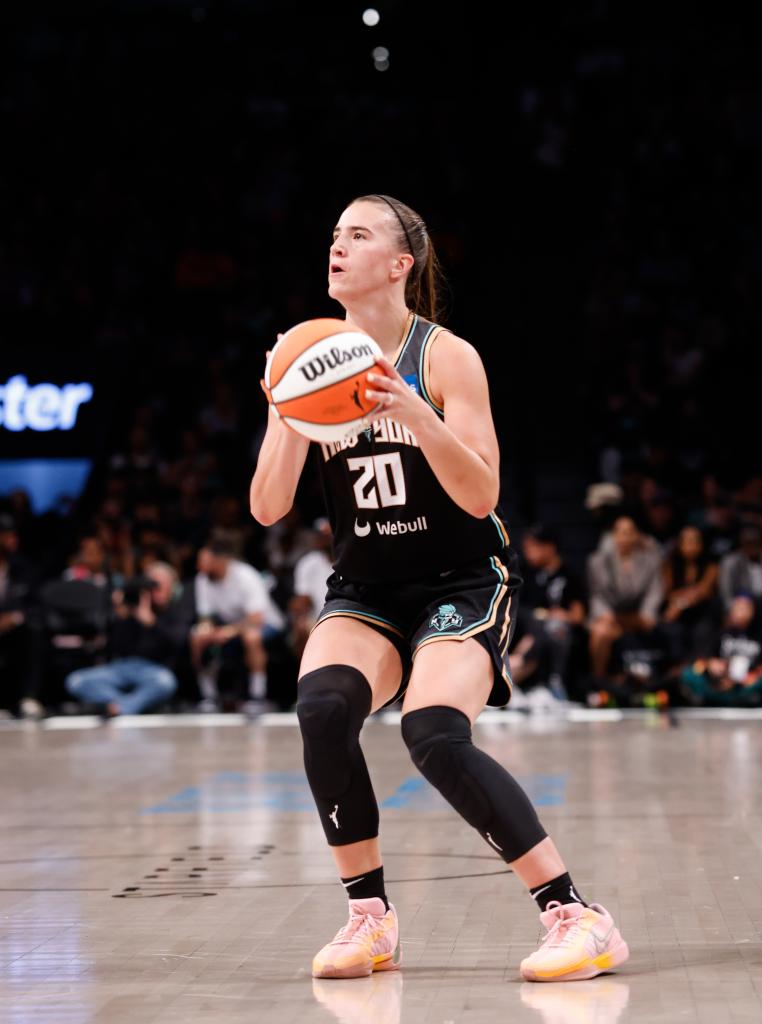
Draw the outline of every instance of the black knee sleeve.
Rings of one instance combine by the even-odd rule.
[[[303,740],[305,770],[329,845],[343,845],[378,836],[379,823],[378,808],[359,741],[361,727],[371,708],[372,692],[366,677],[355,667],[342,664],[331,664],[307,673],[298,681],[296,710]]]
[[[508,863],[523,855],[547,836],[527,795],[512,776],[497,762],[472,744],[470,720],[463,712],[448,706],[432,706],[405,713],[402,718],[402,735],[416,766],[423,775]]]

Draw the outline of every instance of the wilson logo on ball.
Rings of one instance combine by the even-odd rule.
[[[375,356],[370,346],[366,345],[356,345],[348,350],[341,350],[334,347],[330,351],[315,359],[311,359],[305,364],[300,364],[298,368],[307,381],[313,381],[319,376],[323,375],[327,369],[334,369],[349,361],[367,356],[373,356],[375,362]]]
[[[320,318],[299,323],[284,334],[272,350],[265,369],[264,382],[268,399],[277,414],[291,429],[312,440],[323,442],[338,442],[350,439],[369,426],[368,416],[381,409],[381,404],[367,398],[366,391],[370,386],[367,380],[368,371],[385,372],[377,361],[383,353],[373,338],[347,322],[332,318]]]

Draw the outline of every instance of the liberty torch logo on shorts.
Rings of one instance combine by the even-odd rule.
[[[448,628],[461,626],[463,620],[462,615],[456,612],[454,604],[444,604],[439,606],[438,611],[431,619],[429,625],[435,627],[437,630],[442,631]]]

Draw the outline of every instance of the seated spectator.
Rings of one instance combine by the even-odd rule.
[[[736,511],[730,499],[724,492],[719,491],[707,501],[705,508],[698,513],[699,517],[698,525],[702,526],[704,535],[706,539],[706,548],[711,557],[718,560],[733,550],[737,546],[738,532],[738,527]]]
[[[736,594],[742,592],[750,593],[759,606],[762,601],[762,529],[758,524],[748,522],[741,527],[739,534],[739,550],[727,554],[721,560],[719,570],[719,587],[724,610],[729,611]]]
[[[533,634],[540,649],[535,653],[545,665],[544,671],[550,691],[556,698],[564,700],[567,696],[568,667],[575,627],[581,629],[586,619],[582,585],[573,570],[565,564],[559,552],[557,538],[551,530],[541,525],[535,525],[524,533],[522,548],[527,567],[523,572],[524,580],[519,605],[531,613],[532,622],[526,628]]]
[[[12,516],[4,513],[0,515],[0,677],[4,681],[0,693],[0,707],[18,711],[23,718],[36,719],[43,717],[44,709],[39,697],[42,684],[44,643],[34,598],[37,576],[30,561],[19,550],[19,536]]]
[[[647,531],[648,536],[652,537],[662,545],[662,549],[665,551],[670,541],[674,540],[677,530],[676,522],[677,516],[674,501],[670,493],[665,490],[657,488],[643,503],[644,526]]]
[[[279,520],[266,529],[263,544],[263,552],[269,571],[276,577],[275,596],[285,608],[293,591],[293,572],[297,561],[312,548],[313,539],[312,531],[302,524],[301,512],[297,505],[293,505],[291,509]]]
[[[115,612],[109,631],[109,662],[69,673],[64,680],[67,691],[78,700],[99,706],[108,718],[123,714],[138,714],[168,699],[177,690],[177,681],[173,668],[182,646],[186,643],[191,623],[181,609],[177,575],[173,567],[165,563],[154,563],[143,577],[137,577],[126,582],[123,589],[115,590],[112,596]]]
[[[613,644],[626,633],[647,634],[654,630],[663,598],[663,587],[661,575],[661,551],[659,545],[640,531],[632,517],[623,515],[615,520],[611,534],[603,538],[598,548],[588,559],[588,587],[590,602],[590,654],[593,686],[597,687],[606,680]]]
[[[217,674],[223,662],[245,663],[249,674],[248,690],[250,698],[243,707],[247,713],[257,713],[272,706],[267,700],[267,658],[265,643],[284,629],[284,616],[272,599],[261,575],[254,567],[233,557],[233,551],[229,539],[216,537],[209,540],[198,553],[195,583],[196,608],[199,621],[191,630],[191,654],[202,697],[200,711],[218,710]]]
[[[296,563],[294,570],[294,592],[289,603],[289,616],[291,627],[289,640],[297,658],[301,658],[309,634],[325,601],[328,577],[332,571],[331,553],[332,549],[332,534],[329,520],[322,516],[313,523],[314,532],[313,549],[300,557]]]
[[[753,595],[742,593],[734,596],[722,627],[705,630],[697,649],[698,656],[692,664],[684,669],[681,675],[683,693],[690,703],[707,705],[758,706],[762,703],[762,630],[756,604]]]
[[[78,549],[72,558],[68,567],[62,574],[63,580],[86,580],[101,586],[112,586],[112,576],[103,544],[97,535],[89,534],[81,538]]]
[[[662,627],[668,641],[671,661],[680,663],[693,652],[696,633],[712,615],[712,600],[715,596],[718,574],[718,565],[705,551],[703,535],[697,527],[688,525],[681,530],[674,547],[665,559],[662,568],[665,604],[662,614]]]

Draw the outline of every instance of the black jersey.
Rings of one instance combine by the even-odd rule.
[[[509,544],[508,532],[499,505],[483,519],[473,516],[453,501],[436,477],[411,431],[387,416],[374,422],[369,429],[347,442],[330,443],[314,442],[323,492],[334,537],[335,571],[348,578],[362,582],[409,580],[462,565],[490,554],[500,554]],[[429,387],[429,348],[444,328],[410,311],[396,355],[391,361],[405,381],[444,419],[444,410],[434,402]]]

